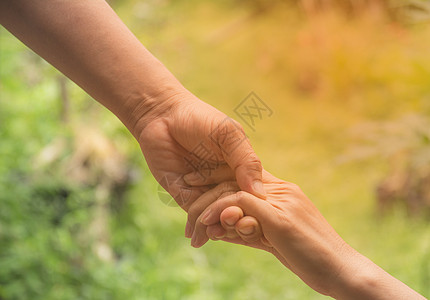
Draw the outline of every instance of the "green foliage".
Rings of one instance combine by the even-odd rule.
[[[429,297],[428,281],[430,277],[430,235],[428,224],[421,219],[409,220],[400,208],[382,219],[375,214],[374,186],[385,175],[388,168],[386,159],[337,165],[339,155],[348,147],[348,129],[364,121],[396,121],[405,114],[430,113],[428,79],[430,64],[427,58],[430,48],[427,28],[402,28],[381,16],[371,14],[352,20],[329,12],[309,19],[282,1],[274,1],[273,7],[260,14],[254,13],[262,1],[251,1],[232,4],[228,1],[145,1],[113,1],[114,7],[143,43],[172,70],[189,90],[234,118],[233,108],[253,89],[274,111],[273,117],[261,121],[255,131],[246,130],[266,169],[283,178],[298,183],[347,242],[398,278]],[[127,158],[126,162],[142,170],[139,178],[119,199],[111,194],[105,206],[107,213],[105,242],[113,253],[112,259],[105,259],[94,250],[99,240],[90,230],[98,217],[97,186],[77,183],[64,176],[62,164],[50,166],[43,173],[35,164],[40,152],[59,137],[71,142],[74,133],[70,126],[60,122],[60,102],[56,72],[2,29],[0,37],[0,299],[323,299],[267,254],[235,245],[210,243],[201,249],[193,249],[182,235],[186,215],[177,208],[166,207],[157,197],[157,186],[144,164],[140,151],[129,133],[109,112],[97,108],[80,89],[70,83],[70,95],[72,100],[71,123],[100,128]]]

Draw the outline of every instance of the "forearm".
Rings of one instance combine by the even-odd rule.
[[[145,123],[140,121],[142,117],[154,111],[160,101],[187,92],[166,68],[146,49],[128,29],[104,0],[82,0],[78,1],[66,0],[0,0],[0,20],[1,24],[28,46],[76,83],[95,99],[112,111],[129,129],[136,137]]]
[[[326,222],[327,226],[321,226],[325,232],[315,235],[310,231],[302,234],[307,237],[296,240],[294,248],[291,239],[277,238],[283,242],[277,243],[275,239],[272,243],[279,252],[290,264],[290,269],[303,279],[306,283],[319,292],[331,296],[336,299],[379,300],[399,300],[403,299],[420,300],[425,298],[399,280],[395,278],[342,240]],[[279,230],[286,236],[290,230]],[[320,225],[325,223],[319,221]],[[308,238],[313,235],[313,239]]]
[[[421,300],[425,298],[402,282],[392,276],[368,259],[351,248],[351,251],[345,260],[342,272],[339,276],[339,281],[333,288],[330,294],[337,299],[376,299],[380,300],[385,299],[389,300],[396,299]]]

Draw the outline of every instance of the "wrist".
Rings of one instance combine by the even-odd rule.
[[[358,299],[362,300],[369,299],[385,299],[389,300],[396,299],[426,299],[405,284],[393,277],[378,266],[369,259],[354,250],[355,253],[351,259],[345,262],[345,271],[339,276],[340,280],[330,295],[336,299]]]
[[[153,121],[160,118],[169,116],[174,108],[180,104],[182,100],[190,97],[191,93],[181,86],[175,85],[165,85],[156,92],[150,95],[141,94],[137,93],[137,94],[129,97],[126,102],[127,111],[123,122],[138,141],[141,134],[148,124]]]
[[[331,296],[336,299],[369,299],[369,295],[372,295],[371,291],[377,289],[379,278],[379,268],[366,258],[357,252],[352,255],[349,259],[345,260],[343,269],[339,275],[339,279],[332,289]]]
[[[335,250],[328,255],[328,261],[330,262],[325,268],[329,271],[322,276],[320,283],[317,287],[319,292],[337,299],[369,299],[364,296],[363,292],[372,287],[377,280],[375,269],[376,266],[368,259],[362,255],[342,240],[341,244],[337,246]]]

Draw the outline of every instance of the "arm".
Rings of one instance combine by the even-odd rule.
[[[340,299],[425,299],[423,297],[403,283],[396,279],[348,245],[333,229],[309,199],[303,193],[298,186],[278,179],[264,171],[263,180],[267,193],[267,200],[263,201],[245,192],[239,192],[228,195],[215,201],[204,210],[195,223],[194,234],[211,233],[213,227],[223,221],[226,210],[230,210],[234,207],[243,211],[240,215],[251,216],[257,219],[260,224],[262,232],[273,249],[262,243],[257,243],[250,245],[257,248],[264,249],[274,254],[287,267],[297,275],[307,284],[320,293]],[[236,224],[236,229],[239,225],[240,219]]]
[[[66,0],[0,0],[0,21],[8,30],[76,83],[119,118],[138,140],[153,175],[175,198],[185,210],[200,193],[202,189],[193,189],[190,197],[185,199],[181,191],[189,188],[182,178],[184,174],[193,171],[193,167],[187,164],[184,159],[195,146],[203,142],[220,165],[229,165],[236,173],[239,184],[242,189],[264,198],[264,190],[261,183],[261,163],[247,140],[239,145],[227,145],[222,150],[224,137],[216,129],[221,125],[229,127],[229,137],[234,138],[244,136],[242,127],[231,119],[227,122],[224,114],[196,98],[181,85],[175,78],[137,39],[121,21],[104,0],[82,0],[78,1]]]
[[[136,138],[144,125],[142,121],[143,117],[152,113],[153,109],[175,95],[187,92],[174,77],[135,37],[121,21],[105,1],[101,0],[68,1],[60,0],[41,1],[13,0],[1,0],[0,5],[0,18],[1,24],[28,46],[71,79],[98,101],[114,113],[128,128]]]

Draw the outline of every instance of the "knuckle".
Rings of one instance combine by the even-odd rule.
[[[214,136],[216,140],[216,144],[221,147],[225,148],[229,148],[232,144],[232,140],[241,141],[247,139],[245,132],[241,124],[235,120],[228,117],[221,120],[217,120],[214,124],[213,128],[215,128],[214,132]]]
[[[244,134],[244,130],[242,125],[237,121],[234,119],[229,117],[228,120],[227,124],[228,128],[232,131],[234,130],[234,133],[243,134]]]
[[[218,185],[218,190],[219,190],[221,194],[228,192],[237,190],[238,188],[237,183],[233,181],[225,181]]]
[[[293,192],[300,193],[302,192],[300,187],[297,184],[293,183],[289,183],[288,186],[289,184],[289,189],[293,191]]]
[[[192,205],[188,210],[188,220],[191,222],[193,222],[198,218],[200,211],[199,207],[196,205]]]
[[[245,198],[248,193],[244,191],[238,191],[236,194],[238,199],[242,199]]]
[[[234,194],[234,191],[226,191],[224,192],[220,195],[218,199],[221,199],[230,195]]]
[[[245,200],[248,194],[247,192],[243,191],[238,191],[236,194],[236,200],[239,205],[244,203]]]
[[[245,136],[245,132],[241,124],[235,120],[229,117],[225,117],[225,114],[224,117],[219,119],[214,119],[212,122],[212,128],[215,128],[216,137],[221,138],[220,143],[224,140],[220,137],[222,137],[224,133],[226,133],[231,136]]]
[[[238,168],[242,168],[246,167],[246,169],[251,171],[262,172],[262,164],[260,159],[259,158],[251,148],[242,157],[242,158],[236,167],[236,172]]]
[[[248,164],[252,165],[259,170],[261,170],[262,169],[261,164],[262,164],[261,161],[257,155],[253,152],[249,154],[248,159]]]
[[[245,158],[244,161],[248,168],[252,170],[261,172],[262,170],[262,165],[261,161],[257,155],[253,152],[249,152]]]

